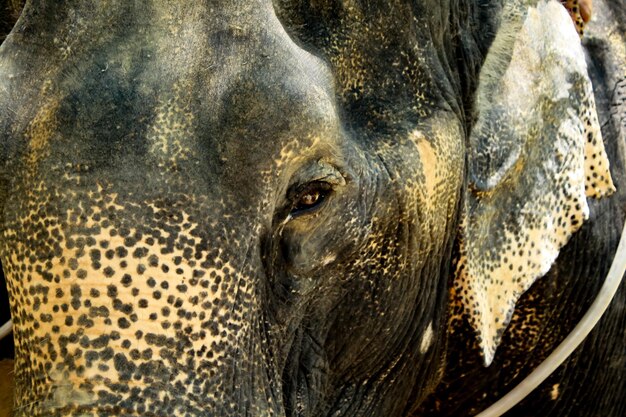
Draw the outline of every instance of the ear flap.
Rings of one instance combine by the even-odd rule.
[[[600,197],[612,193],[614,189],[596,115],[593,94],[579,37],[565,9],[556,1],[540,2],[534,7],[527,7],[528,1],[512,2],[503,10],[501,26],[481,71],[475,105],[476,121],[470,136],[468,190],[464,204],[464,217],[462,222],[460,255],[453,295],[463,303],[464,310],[477,334],[486,365],[490,364],[519,297],[540,277],[547,273],[561,248],[588,217],[587,197]]]

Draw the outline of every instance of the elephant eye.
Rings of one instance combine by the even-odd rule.
[[[290,215],[294,216],[309,212],[319,207],[332,192],[332,185],[326,182],[320,181],[314,181],[299,188],[294,194],[293,203]]]

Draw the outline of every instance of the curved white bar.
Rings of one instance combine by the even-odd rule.
[[[574,329],[554,351],[551,355],[544,360],[536,369],[512,390],[499,400],[481,413],[476,417],[499,417],[524,399],[527,395],[537,387],[565,361],[582,342],[595,326],[608,307],[615,294],[626,271],[626,224],[623,229],[618,247],[610,269],[606,279],[595,300],[587,312]]]

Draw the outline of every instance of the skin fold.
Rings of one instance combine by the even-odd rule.
[[[626,180],[619,122],[624,106],[612,93],[621,81],[616,46],[607,40],[608,27],[592,26],[592,1],[562,1],[581,36],[584,28],[593,60],[589,68],[616,195],[599,200],[589,199],[589,217],[564,248],[549,273],[520,298],[489,368],[468,314],[459,308],[453,291],[468,234],[463,229],[469,193],[474,192],[471,135],[479,115],[476,94],[487,54],[506,17],[507,2],[359,1],[252,0],[248,2],[56,1],[2,2],[2,16],[0,56],[0,256],[14,322],[14,416],[450,416],[475,415],[530,372],[574,326],[600,286],[623,224]],[[623,388],[616,383],[623,375],[623,303],[618,303],[576,356],[511,415],[600,415],[623,416]],[[592,107],[572,75],[568,115]],[[594,18],[612,22],[606,3],[595,1]],[[577,403],[584,394],[598,398],[598,405]],[[522,172],[530,157],[522,156],[512,172]],[[507,180],[498,189],[512,189],[515,182]]]

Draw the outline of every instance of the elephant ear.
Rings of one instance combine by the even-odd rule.
[[[463,304],[463,310],[476,332],[486,366],[490,364],[520,296],[539,278],[547,273],[562,247],[588,217],[589,212],[586,197],[601,197],[612,193],[614,189],[596,115],[594,98],[579,37],[565,9],[558,2],[527,2],[511,2],[504,8],[499,29],[481,70],[475,104],[475,122],[470,135],[468,192],[464,201],[459,260],[452,294]]]

